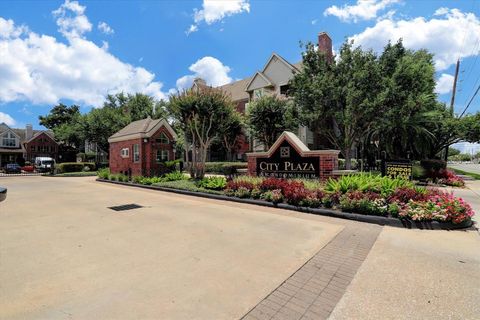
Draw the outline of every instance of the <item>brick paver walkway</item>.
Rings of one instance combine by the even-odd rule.
[[[381,230],[381,226],[356,223],[347,223],[344,229],[312,258],[276,289],[241,319],[248,320],[283,319],[291,320],[296,319],[327,319],[337,303],[341,298],[360,266],[362,264]]]

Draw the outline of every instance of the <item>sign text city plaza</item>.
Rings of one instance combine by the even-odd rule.
[[[247,154],[248,158],[248,171],[250,175],[280,178],[324,178],[332,175],[334,170],[338,168],[338,150],[311,150],[294,134],[290,132],[284,132],[267,152],[257,152]]]
[[[263,161],[259,163],[260,169],[264,171],[281,171],[279,170],[288,171],[296,171],[303,172],[301,171],[310,172],[315,172],[315,168],[313,164],[311,163],[296,163],[287,161],[283,163],[268,163]]]

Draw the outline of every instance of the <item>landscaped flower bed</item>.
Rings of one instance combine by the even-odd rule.
[[[239,177],[227,182],[224,177],[207,177],[201,180],[192,180],[182,173],[174,172],[161,177],[146,178],[142,177],[132,177],[132,183],[214,194],[245,199],[255,199],[267,201],[274,204],[285,203],[296,207],[317,208],[326,208],[364,215],[371,215],[404,219],[415,221],[429,221],[450,222],[454,224],[462,224],[470,221],[474,213],[469,204],[449,193],[436,189],[428,189],[421,187],[416,187],[409,181],[367,174],[343,176],[337,180],[331,179],[325,182],[306,180],[290,180],[271,178],[247,177]],[[112,175],[104,172],[98,174],[101,178],[106,179],[127,182],[129,177],[118,175]]]

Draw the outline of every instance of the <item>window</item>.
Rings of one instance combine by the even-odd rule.
[[[33,144],[31,147],[31,151],[35,151],[35,146]]]
[[[139,162],[140,158],[139,149],[139,144],[134,144],[133,147],[133,161],[135,162]]]
[[[157,163],[169,161],[169,154],[168,150],[157,150],[156,159],[156,161]]]
[[[255,89],[254,92],[254,99],[258,99],[264,96],[264,92],[263,88],[259,88],[261,89]]]
[[[169,144],[169,138],[165,135],[166,134],[162,132],[159,137],[159,138],[156,139],[156,142],[162,144]]]
[[[280,94],[283,95],[288,96],[289,87],[288,83],[287,85],[284,85],[280,86]]]
[[[17,146],[17,142],[16,138],[14,134],[10,132],[8,132],[2,136],[2,145],[6,147],[15,147]]]
[[[124,148],[122,149],[121,150],[121,157],[124,158],[128,158],[129,156],[129,148]]]

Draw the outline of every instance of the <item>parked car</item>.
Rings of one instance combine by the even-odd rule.
[[[53,159],[49,157],[36,157],[35,160],[35,165],[34,163],[35,169],[39,172],[46,172],[51,171],[54,167],[55,163],[54,159]]]
[[[21,166],[21,170],[25,172],[34,172],[34,166],[32,165],[26,165],[22,167]]]
[[[6,199],[7,195],[7,188],[0,187],[0,202],[4,201]]]
[[[5,168],[5,173],[21,173],[21,167],[17,163],[13,163],[11,164],[7,164]]]

